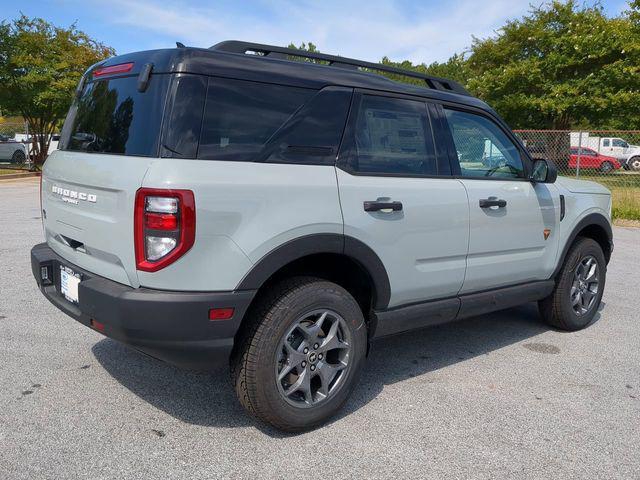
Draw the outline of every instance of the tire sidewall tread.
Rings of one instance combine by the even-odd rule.
[[[594,239],[583,237],[578,237],[568,252],[563,265],[556,279],[556,285],[550,296],[539,302],[540,313],[545,321],[552,326],[562,330],[573,331],[580,330],[591,324],[597,313],[602,297],[605,286],[606,276],[606,261],[601,247]],[[598,263],[599,273],[598,295],[591,311],[579,317],[573,310],[569,301],[571,288],[575,272],[581,259],[587,255],[593,255]]]
[[[312,428],[324,422],[339,410],[350,394],[356,383],[366,356],[367,336],[365,321],[358,303],[346,290],[334,283],[313,277],[295,277],[273,285],[248,313],[248,325],[231,359],[231,377],[240,401],[247,411],[260,420],[282,430],[289,431],[299,431]],[[277,346],[288,328],[300,315],[318,308],[330,308],[340,314],[349,325],[352,339],[352,348],[350,355],[351,368],[339,389],[331,398],[314,408],[296,408],[285,401],[279,392],[275,380],[275,365]]]

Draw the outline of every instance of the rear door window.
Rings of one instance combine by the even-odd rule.
[[[351,172],[367,175],[430,176],[438,174],[438,170],[431,126],[425,102],[398,98],[369,95],[360,95],[359,101],[351,113],[355,116],[349,141],[351,145],[347,158],[348,168]]]
[[[244,161],[253,161],[266,143],[291,116],[317,92],[311,89],[261,83],[257,82],[217,78],[210,78],[208,86],[201,134],[197,157],[201,159],[210,159]]]
[[[65,150],[99,153],[146,156],[156,156],[158,151],[158,142],[168,80],[167,75],[153,75],[145,92],[139,92],[137,88],[137,76],[104,79],[90,82],[85,87],[81,96],[73,104],[67,117],[61,136],[60,149]]]

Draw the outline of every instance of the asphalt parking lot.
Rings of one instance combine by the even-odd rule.
[[[596,322],[584,331],[569,334],[550,330],[540,322],[534,304],[393,338],[374,345],[365,375],[341,416],[318,431],[297,435],[284,435],[254,423],[237,404],[224,368],[210,374],[181,371],[143,356],[76,323],[49,304],[38,291],[30,272],[29,249],[42,240],[37,180],[0,181],[0,420],[0,479],[79,478],[103,479],[182,478],[351,478],[355,477],[484,478],[640,478],[640,287],[638,256],[640,229],[615,228],[616,249],[609,268],[603,306]]]

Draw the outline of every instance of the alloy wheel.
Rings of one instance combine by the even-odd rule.
[[[322,309],[313,311],[300,317],[290,328],[280,341],[275,365],[277,386],[280,393],[287,402],[295,407],[304,408],[314,407],[332,397],[339,389],[349,372],[351,344],[350,332],[344,319],[337,313],[330,310]]]
[[[574,311],[578,316],[584,315],[592,308],[598,296],[599,288],[599,271],[598,264],[594,256],[588,255],[581,260],[576,268],[570,294],[571,304]]]

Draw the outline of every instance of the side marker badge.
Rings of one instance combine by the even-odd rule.
[[[549,229],[544,229],[543,233],[545,241],[546,240],[547,240],[551,233],[551,230]]]

